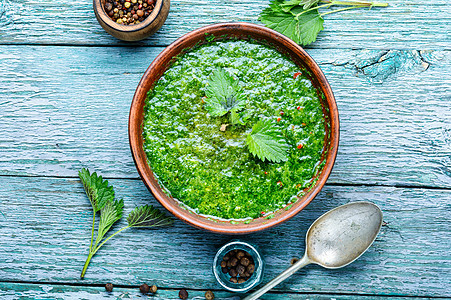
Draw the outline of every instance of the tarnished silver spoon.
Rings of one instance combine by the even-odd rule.
[[[382,225],[382,213],[378,206],[369,202],[355,202],[343,205],[329,211],[318,218],[310,227],[306,235],[306,248],[304,256],[297,262],[263,287],[242,300],[255,300],[262,295],[306,265],[314,263],[329,269],[335,269],[343,267],[353,262],[359,257],[368,249],[375,239]]]

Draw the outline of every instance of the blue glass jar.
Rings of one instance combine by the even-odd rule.
[[[239,240],[235,240],[226,244],[220,248],[217,252],[213,262],[213,272],[216,279],[221,286],[230,291],[240,293],[245,293],[262,282],[263,276],[264,266],[264,262],[257,248],[250,244]],[[254,262],[255,268],[254,272],[249,279],[242,283],[234,283],[230,281],[231,276],[228,273],[224,274],[220,265],[222,261],[224,256],[229,252],[236,249],[242,250],[250,254]]]

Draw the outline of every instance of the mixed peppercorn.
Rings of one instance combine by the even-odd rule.
[[[119,24],[126,25],[131,25],[138,24],[146,19],[150,14],[153,10],[155,6],[156,0],[106,0],[104,6],[105,11],[112,20]]]
[[[231,251],[224,255],[223,259],[221,263],[222,273],[230,275],[230,282],[235,283],[243,283],[249,279],[253,274],[255,269],[255,265],[253,259],[249,253],[245,251],[236,249]]]

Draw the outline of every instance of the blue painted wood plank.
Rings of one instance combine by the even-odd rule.
[[[165,288],[220,289],[211,272],[211,265],[216,249],[235,237],[213,234],[196,229],[177,220],[173,227],[156,230],[131,230],[123,232],[105,245],[93,259],[84,281],[79,276],[87,253],[92,218],[90,205],[78,180],[73,179],[8,177],[0,177],[0,208],[6,218],[0,216],[0,278],[4,281],[22,281],[42,284],[55,282],[73,284],[103,284],[110,281],[117,285],[137,286],[145,282],[151,282]],[[383,211],[386,224],[372,247],[354,263],[340,270],[327,270],[315,265],[306,267],[276,288],[281,292],[387,295],[428,297],[432,296],[451,297],[451,254],[449,250],[449,243],[451,236],[451,194],[449,190],[376,187],[353,187],[327,186],[307,208],[293,219],[273,229],[239,238],[253,243],[260,247],[267,265],[264,277],[265,283],[290,265],[290,258],[303,254],[305,233],[310,224],[321,214],[334,207],[352,201],[367,200],[378,204]],[[127,213],[136,205],[155,202],[140,180],[110,180],[115,187],[117,197],[124,198]],[[121,221],[116,230],[124,225],[126,221]]]
[[[313,47],[325,48],[404,49],[434,49],[441,50],[450,48],[451,33],[451,9],[447,0],[388,0],[389,8],[374,8],[370,11],[363,9],[358,11],[354,10],[325,16],[325,30],[319,36]],[[1,0],[0,5],[0,43],[5,44],[17,43],[50,44],[88,44],[92,45],[107,44],[124,44],[107,34],[95,20],[91,1],[81,1],[45,0],[38,1],[26,0]],[[229,21],[240,21],[257,22],[258,15],[268,4],[269,0],[234,0],[225,2],[220,0],[176,0],[171,2],[171,10],[166,23],[156,35],[140,43],[144,45],[167,45],[180,36],[196,28],[213,23]]]
[[[145,47],[96,47],[0,46],[0,129],[0,174],[7,175],[75,177],[77,169],[87,165],[100,170],[110,177],[123,178],[138,178],[129,150],[127,131],[128,114],[132,96],[140,78],[149,64],[163,48]],[[451,188],[451,95],[450,91],[451,51],[400,51],[313,49],[308,51],[320,65],[332,85],[340,111],[341,131],[339,154],[329,183],[435,186]]]
[[[159,289],[156,294],[143,295],[139,291],[138,287],[130,288],[114,287],[113,292],[109,293],[105,291],[104,287],[97,287],[60,285],[30,284],[4,283],[0,282],[0,298],[6,300],[19,299],[75,299],[96,300],[100,298],[111,299],[122,299],[126,298],[139,299],[166,300],[180,300],[178,294],[179,290],[163,289]],[[287,300],[345,300],[349,299],[370,300],[377,300],[386,299],[382,296],[366,296],[329,294],[325,295],[317,294],[281,294],[269,292],[265,295],[263,299],[270,300],[280,299]],[[215,300],[240,300],[240,297],[235,294],[221,291],[214,291]],[[204,299],[205,291],[192,290],[188,289],[189,299],[196,299],[200,300]],[[390,297],[391,300],[427,300],[434,298],[414,297]]]

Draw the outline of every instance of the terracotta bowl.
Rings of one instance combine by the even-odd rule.
[[[291,40],[275,31],[258,25],[247,23],[222,23],[201,28],[193,31],[181,37],[161,52],[151,64],[143,76],[137,88],[132,102],[129,119],[129,136],[131,151],[138,171],[144,183],[160,203],[176,217],[196,227],[218,233],[231,234],[247,234],[266,229],[286,221],[294,216],[313,200],[324,185],[332,170],[337,152],[339,140],[339,120],[337,106],[331,89],[323,73],[313,59],[298,45]],[[175,200],[165,194],[153,174],[148,162],[143,146],[142,128],[144,107],[147,93],[170,66],[174,58],[178,55],[184,53],[194,46],[207,42],[205,38],[217,40],[226,39],[231,37],[242,39],[252,39],[273,47],[285,55],[302,68],[307,69],[313,84],[316,88],[321,101],[326,125],[325,146],[322,157],[325,162],[323,169],[315,175],[316,183],[306,191],[306,194],[302,197],[288,209],[283,208],[276,212],[273,218],[269,219],[261,218],[255,219],[248,224],[241,222],[219,221],[213,221],[182,208]]]
[[[156,0],[154,9],[148,17],[141,23],[134,25],[121,25],[112,20],[107,14],[104,8],[105,0],[93,0],[93,8],[97,19],[102,28],[111,35],[119,39],[126,41],[138,41],[146,38],[154,33],[162,27],[168,15],[170,8],[170,0]]]

